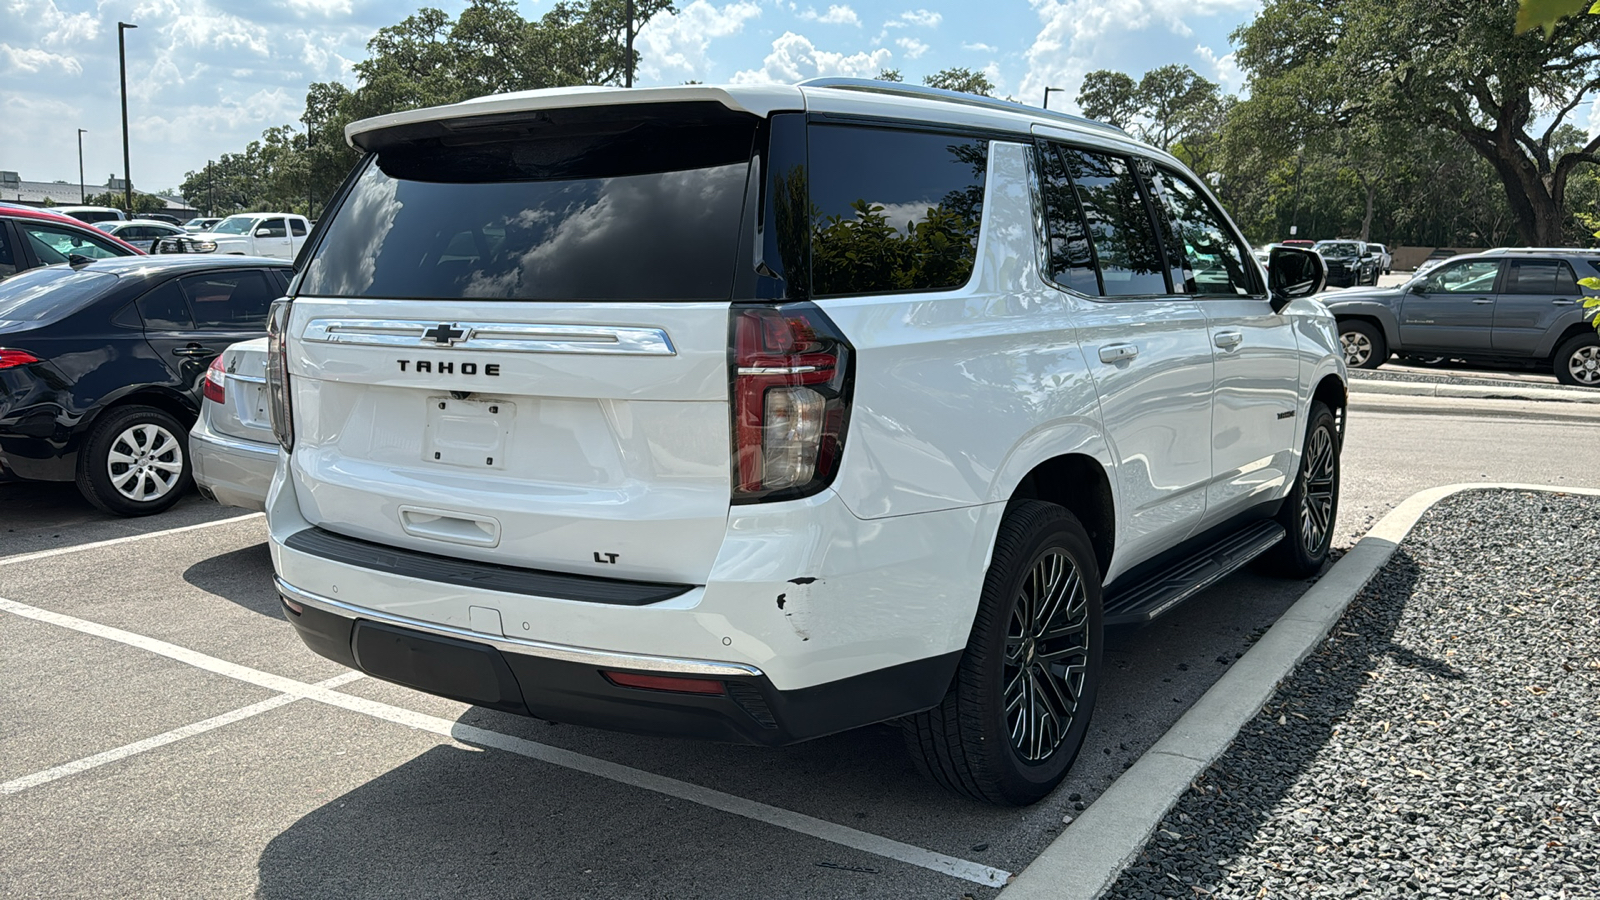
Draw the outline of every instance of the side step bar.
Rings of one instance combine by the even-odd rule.
[[[1104,625],[1112,625],[1148,622],[1237,570],[1282,540],[1286,533],[1281,524],[1268,520],[1254,523],[1221,539],[1217,543],[1131,584],[1114,586],[1104,599]]]

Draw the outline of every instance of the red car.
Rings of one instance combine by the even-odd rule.
[[[0,280],[31,268],[68,262],[73,255],[92,259],[143,254],[137,248],[111,235],[93,228],[73,218],[43,209],[0,202]]]

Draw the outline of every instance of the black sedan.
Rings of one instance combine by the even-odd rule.
[[[207,366],[229,344],[262,336],[269,302],[286,291],[291,269],[286,261],[230,256],[145,257],[139,256],[43,267],[0,281],[0,480],[74,481],[88,501],[111,513],[133,516],[159,512],[173,505],[192,483],[187,430],[197,418]]]

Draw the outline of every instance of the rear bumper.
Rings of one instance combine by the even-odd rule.
[[[278,446],[225,436],[213,431],[202,416],[191,431],[189,446],[195,480],[201,491],[223,505],[263,511],[268,490],[277,464]]]
[[[407,687],[474,704],[554,721],[628,732],[775,746],[798,742],[931,707],[941,699],[960,659],[959,651],[798,690],[780,691],[758,667],[737,663],[617,653],[486,634],[385,613],[300,590],[279,578],[276,585],[285,602],[285,614],[310,649],[332,660]],[[722,683],[722,694],[702,694],[624,687],[610,681],[602,672],[683,676]]]

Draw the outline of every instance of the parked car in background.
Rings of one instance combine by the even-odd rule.
[[[131,516],[157,513],[171,506],[191,484],[192,468],[186,438],[199,410],[206,368],[227,345],[261,336],[269,303],[286,289],[291,267],[282,261],[231,257],[150,257],[140,256],[35,268],[0,283],[0,479],[74,481],[86,499],[107,512]]]
[[[292,260],[303,245],[310,230],[310,222],[301,215],[278,213],[257,213],[228,216],[209,231],[173,236],[161,241],[158,247],[160,253],[207,253],[238,254]]]
[[[1278,242],[1281,246],[1303,248],[1309,249],[1314,248],[1317,242],[1307,239],[1288,239]]]
[[[1367,247],[1377,261],[1380,274],[1388,274],[1392,271],[1393,263],[1393,256],[1385,245],[1374,243],[1367,243]]]
[[[1103,626],[1152,619],[1253,559],[1302,578],[1324,565],[1336,517],[1346,375],[1315,252],[1278,247],[1264,272],[1212,194],[1180,161],[1105,124],[985,97],[863,79],[822,79],[797,85],[529,91],[369,119],[346,128],[363,159],[325,219],[292,297],[272,307],[267,392],[280,452],[266,517],[285,615],[313,651],[370,674],[474,704],[576,724],[778,746],[876,722],[898,721],[917,768],[948,789],[993,803],[1031,804],[1058,785],[1083,744],[1101,675]]]
[[[1583,299],[1600,293],[1580,287],[1579,278],[1600,276],[1600,251],[1528,248],[1495,250],[1455,257],[1395,288],[1343,292],[1323,298],[1337,319],[1347,366],[1374,369],[1396,352],[1420,360],[1453,359],[1503,367],[1547,369],[1566,385],[1600,387],[1600,339],[1584,314]]]
[[[193,233],[198,232],[207,231],[222,221],[222,217],[195,217],[184,223],[183,226],[186,231]]]
[[[1414,271],[1414,277],[1426,274],[1443,263],[1462,255],[1455,250],[1446,248],[1437,248],[1430,253],[1420,265]]]
[[[44,209],[0,202],[0,280],[33,268],[67,262],[73,256],[93,259],[119,256],[140,255],[142,251],[118,238],[95,229],[78,220]]]
[[[183,221],[176,217],[168,214],[151,212],[141,214],[140,217],[147,220],[153,220],[180,227],[183,225]]]
[[[1313,248],[1325,259],[1328,271],[1327,279],[1329,287],[1346,287],[1364,285],[1376,285],[1378,277],[1377,261],[1363,242],[1348,240],[1323,240],[1316,243]]]
[[[53,211],[75,219],[79,221],[92,224],[104,221],[119,221],[124,220],[128,217],[119,209],[106,207],[77,205],[52,207]]]
[[[180,226],[164,222],[146,219],[135,219],[98,222],[94,227],[125,241],[148,253],[154,252],[155,244],[162,238],[188,233]]]
[[[207,369],[199,418],[190,433],[189,442],[195,483],[200,493],[226,506],[262,510],[276,465],[279,446],[272,431],[266,393],[267,344],[265,337],[230,345]]]

